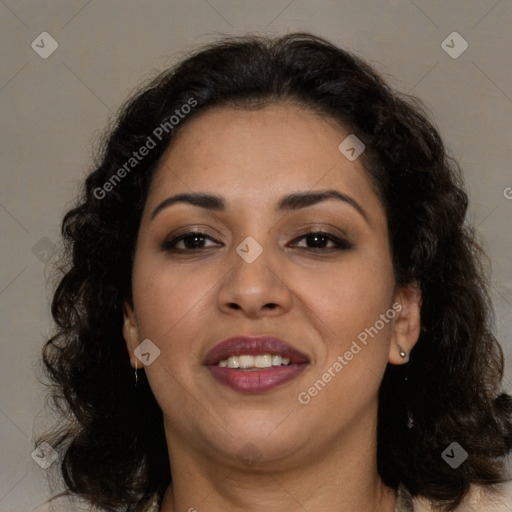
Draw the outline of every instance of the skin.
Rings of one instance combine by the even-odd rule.
[[[421,297],[417,287],[397,288],[394,278],[385,213],[358,158],[351,163],[337,148],[347,134],[334,122],[291,104],[278,104],[255,110],[217,108],[184,123],[160,164],[149,191],[138,236],[133,273],[133,304],[125,305],[124,334],[133,367],[141,367],[133,352],[143,339],[150,339],[162,352],[145,370],[152,390],[162,410],[173,481],[165,495],[160,511],[239,512],[326,510],[393,512],[396,493],[382,483],[376,469],[376,442],[378,391],[387,364],[403,364],[399,346],[409,353],[419,337]],[[307,355],[311,364],[297,378],[268,392],[253,395],[237,392],[217,382],[202,363],[209,350],[222,340],[238,334],[267,334],[282,338]],[[306,406],[297,400],[298,394],[307,390],[347,351],[360,332],[373,325],[396,302],[403,309],[377,333]],[[297,211],[277,212],[275,206],[281,197],[292,192],[335,189],[351,197],[364,209],[367,219],[348,203],[330,199]],[[211,211],[180,202],[162,210],[151,220],[153,209],[172,194],[202,192],[221,195],[227,203],[226,211]],[[186,254],[170,253],[161,248],[164,241],[195,228],[209,235],[194,245],[177,244]],[[354,247],[336,252],[331,241],[302,238],[311,227],[348,240]],[[261,245],[263,253],[250,264],[240,257],[235,249],[249,235]],[[237,454],[249,442],[259,459],[249,464]]]

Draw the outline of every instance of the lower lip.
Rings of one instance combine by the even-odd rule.
[[[216,380],[236,391],[250,393],[259,393],[271,390],[295,378],[306,368],[307,364],[293,364],[286,366],[278,366],[266,369],[255,370],[251,371],[234,369],[226,367],[220,367],[216,365],[208,365],[207,367]]]

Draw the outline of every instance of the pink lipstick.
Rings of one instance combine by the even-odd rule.
[[[261,393],[282,385],[298,376],[309,364],[309,360],[306,355],[279,338],[268,336],[238,336],[227,339],[218,344],[207,354],[203,364],[206,366],[216,380],[236,391],[250,393]]]

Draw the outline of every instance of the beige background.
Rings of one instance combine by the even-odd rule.
[[[0,204],[1,246],[0,297],[2,339],[0,365],[0,512],[34,511],[48,495],[45,485],[46,472],[31,459],[34,424],[44,424],[43,405],[44,393],[36,378],[36,365],[44,338],[50,329],[49,312],[50,287],[45,285],[54,244],[59,242],[59,222],[89,167],[95,138],[134,87],[177,59],[181,53],[225,34],[242,34],[248,31],[276,34],[297,30],[310,30],[354,51],[383,72],[398,89],[420,96],[428,105],[444,139],[465,170],[471,201],[471,218],[479,228],[491,258],[494,304],[497,315],[497,331],[506,355],[506,388],[512,392],[512,237],[509,232],[512,218],[511,126],[512,108],[511,39],[512,3],[508,0],[459,0],[449,1],[394,0],[384,1],[240,0],[140,1],[60,0],[48,1],[0,0],[0,49],[1,175]],[[43,32],[48,32],[58,43],[57,51],[44,60],[30,45]],[[457,58],[450,57],[440,45],[455,30],[470,46]]]

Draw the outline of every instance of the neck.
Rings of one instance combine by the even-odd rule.
[[[292,463],[273,462],[265,466],[238,467],[220,464],[218,460],[206,459],[203,453],[198,453],[197,447],[187,446],[168,432],[168,445],[174,447],[169,452],[173,477],[173,483],[166,492],[160,511],[167,512],[207,510],[211,512],[260,512],[267,509],[276,512],[302,512],[306,510],[335,510],[339,512],[352,512],[357,509],[369,512],[394,512],[396,494],[394,490],[384,485],[377,472],[376,463],[376,411],[367,411],[366,415],[344,430],[336,442],[331,441],[314,447],[308,454],[301,453]]]

